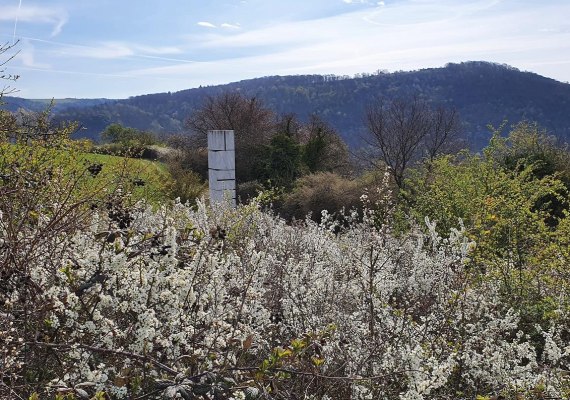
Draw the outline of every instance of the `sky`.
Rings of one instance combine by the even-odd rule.
[[[27,98],[125,98],[137,95],[181,90],[273,75],[325,74],[344,75],[441,67],[450,62],[488,61],[506,64],[565,82],[570,81],[570,0],[217,0],[0,0],[0,44],[16,44],[12,50],[0,55],[0,64],[17,51],[16,56],[4,66],[4,72],[21,76],[11,87],[18,90],[14,95]]]

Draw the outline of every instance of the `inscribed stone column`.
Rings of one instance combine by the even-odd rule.
[[[208,159],[210,200],[212,203],[216,202],[229,201],[232,206],[236,207],[235,169],[235,155],[234,134],[234,130],[212,130],[208,132]]]

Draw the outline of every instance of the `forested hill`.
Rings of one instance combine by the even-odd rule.
[[[171,93],[151,94],[84,107],[75,106],[58,112],[56,117],[80,121],[86,129],[82,133],[94,139],[110,123],[117,122],[127,126],[158,132],[184,132],[184,121],[202,102],[205,96],[214,95],[226,91],[239,91],[247,95],[259,97],[267,106],[280,113],[295,113],[304,120],[310,113],[316,113],[336,128],[347,142],[353,146],[358,145],[361,135],[365,132],[364,120],[365,108],[377,95],[391,98],[417,95],[425,98],[434,104],[454,107],[459,111],[466,128],[466,135],[472,148],[478,148],[487,142],[489,134],[487,128],[488,123],[497,126],[504,120],[514,123],[524,119],[535,121],[552,133],[570,142],[570,84],[563,83],[528,72],[523,72],[508,66],[484,62],[468,62],[459,64],[449,64],[442,68],[432,68],[409,72],[365,74],[353,78],[328,75],[282,76],[263,77],[224,85],[204,87]]]
[[[62,112],[65,110],[89,107],[111,102],[114,100],[106,99],[77,99],[73,98],[57,99],[27,99],[16,97],[9,97],[7,96],[2,99],[2,108],[11,111],[16,111],[21,108],[31,111],[40,112],[44,111],[51,106],[54,113]]]

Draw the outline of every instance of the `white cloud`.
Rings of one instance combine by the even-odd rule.
[[[203,27],[212,28],[216,28],[216,25],[213,24],[209,22],[203,21],[201,21],[196,24]]]
[[[336,36],[334,26],[321,26],[321,23],[329,20],[312,20],[314,21],[290,22],[273,25],[258,29],[240,32],[230,36],[226,35],[209,35],[200,37],[198,42],[196,37],[189,37],[188,39],[200,47],[208,49],[233,49],[263,47],[270,47],[274,49],[273,51],[280,51],[284,46],[297,45],[305,45],[312,42],[333,40],[332,37]]]
[[[221,26],[222,28],[231,29],[241,29],[241,26],[238,24],[222,23]]]
[[[0,6],[0,21],[15,21],[16,19],[20,22],[37,23],[41,23],[48,24],[53,26],[51,36],[53,37],[59,34],[68,20],[68,14],[64,9],[53,7],[34,6],[22,5],[21,9],[16,6]]]
[[[181,48],[173,46],[156,46],[156,47],[145,45],[141,45],[135,44],[131,45],[136,52],[151,55],[159,55],[176,54],[180,54],[184,52]]]
[[[20,61],[24,67],[34,68],[39,69],[46,69],[50,68],[50,65],[45,63],[40,63],[36,62],[35,57],[35,49],[33,45],[28,41],[24,40],[20,50],[16,57],[16,59]]]
[[[192,62],[187,60],[167,58],[161,56],[171,54],[180,54],[182,50],[175,47],[153,47],[145,45],[141,45],[122,42],[107,42],[94,46],[71,45],[62,50],[65,54],[75,57],[82,57],[100,59],[115,59],[132,57],[149,58],[169,61],[182,62]]]
[[[349,4],[370,4],[372,3],[368,0],[343,0],[344,3]]]
[[[311,13],[287,14],[280,13],[252,15],[251,11],[216,13],[208,8],[191,29],[192,36],[178,36],[174,39],[165,39],[156,32],[148,35],[148,42],[140,35],[113,41],[114,32],[104,32],[110,40],[82,46],[48,41],[43,46],[33,41],[35,48],[27,51],[21,62],[28,65],[45,66],[47,62],[64,73],[78,71],[88,74],[103,71],[135,78],[118,80],[108,87],[110,96],[146,93],[169,90],[173,91],[201,85],[216,84],[269,75],[312,74],[331,74],[349,75],[383,69],[391,71],[443,66],[449,62],[484,60],[505,63],[564,81],[569,81],[570,30],[567,20],[570,10],[569,0],[552,0],[523,5],[517,0],[409,0],[389,1],[375,0],[333,0],[336,4],[326,17],[307,19],[307,15],[319,15],[319,5],[311,9]],[[48,13],[44,8],[47,16],[33,18],[49,27],[58,25],[57,12]],[[79,79],[67,89],[73,96],[85,82]],[[6,7],[0,7],[0,21],[9,20],[16,15],[5,13]],[[332,0],[319,0],[310,4],[324,3]],[[70,37],[69,42],[86,39]],[[180,44],[169,40],[184,40]]]
[[[493,8],[496,0],[470,0],[459,5],[454,1],[425,0],[405,2],[381,9],[367,9],[309,21],[282,23],[229,36],[221,35],[203,35],[200,45],[204,48],[225,54],[236,53],[236,49],[248,49],[250,56],[237,58],[230,57],[214,62],[170,66],[132,71],[136,76],[193,77],[201,84],[211,84],[275,74],[333,73],[349,75],[360,72],[370,72],[378,69],[403,70],[442,66],[447,63],[471,60],[488,60],[524,67],[526,60],[531,59],[541,52],[569,53],[568,37],[532,37],[531,32],[540,28],[546,16],[557,15],[555,23],[562,23],[570,8],[570,4],[555,12],[547,4],[524,10]]]
[[[166,55],[175,55],[184,53],[182,48],[173,46],[152,46],[134,43],[114,41],[115,42],[104,42],[93,45],[82,45],[35,38],[23,37],[23,40],[27,43],[39,43],[53,47],[50,52],[58,57],[86,58],[101,59],[117,59],[131,57],[136,57],[178,62],[192,62],[194,61],[178,58],[173,58],[163,57]]]
[[[121,43],[104,43],[99,46],[95,47],[89,47],[83,46],[78,49],[73,48],[71,54],[78,56],[94,58],[108,59],[121,58],[134,55],[135,53],[133,49],[126,45]]]

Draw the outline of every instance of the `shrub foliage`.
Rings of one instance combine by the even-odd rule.
[[[291,224],[261,207],[258,200],[234,209],[222,205],[168,203],[149,205],[138,193],[127,169],[105,177],[80,157],[81,151],[63,137],[42,135],[0,144],[0,398],[41,398],[328,399],[462,399],[485,398],[547,399],[570,397],[570,326],[568,252],[570,225],[564,208],[554,225],[544,201],[549,196],[566,199],[565,184],[554,175],[536,174],[533,162],[513,168],[488,155],[436,159],[417,173],[399,205],[394,202],[388,179],[357,201],[364,202],[357,211],[320,212],[319,223],[308,218]],[[360,183],[321,174],[306,176],[300,197],[324,202],[318,208],[336,207],[349,197],[355,203]],[[408,230],[393,230],[404,213],[418,216]]]
[[[324,213],[320,225],[309,220],[295,227],[251,204],[236,210],[206,207],[202,202],[193,209],[181,204],[155,210],[140,203],[130,208],[128,220],[109,212],[92,211],[83,227],[39,238],[41,225],[30,226],[27,235],[38,238],[33,256],[17,267],[10,258],[12,242],[2,244],[2,272],[19,267],[18,281],[1,287],[2,390],[3,395],[70,393],[92,395],[101,390],[113,398],[155,397],[212,398],[303,398],[307,392],[316,398],[472,398],[483,395],[564,397],[569,389],[565,371],[569,368],[568,315],[566,308],[556,308],[548,326],[539,328],[541,352],[535,339],[520,329],[521,315],[501,299],[501,283],[493,278],[475,282],[467,267],[474,245],[461,230],[453,230],[447,239],[441,239],[428,219],[428,234],[414,233],[397,238],[375,227],[374,215],[367,211],[363,222],[353,221],[337,234],[336,223]],[[8,214],[3,211],[1,225],[5,238]],[[566,294],[562,286],[556,296]]]

